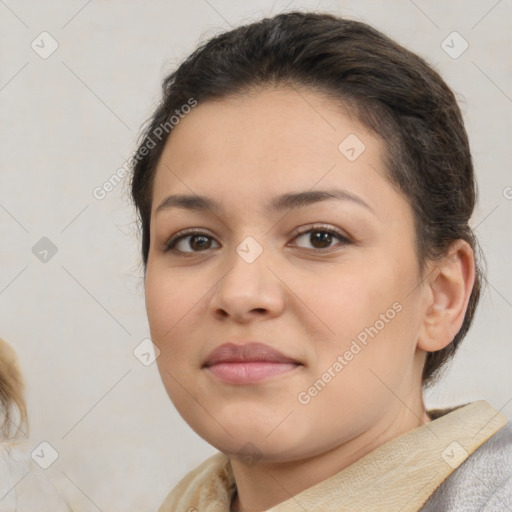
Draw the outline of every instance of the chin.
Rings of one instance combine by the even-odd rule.
[[[247,421],[242,421],[236,424],[232,422],[228,425],[222,424],[225,430],[220,427],[212,429],[212,421],[195,428],[189,423],[196,433],[212,446],[230,457],[247,458],[258,458],[270,462],[279,462],[299,458],[298,452],[302,453],[303,447],[312,443],[307,439],[305,433],[298,430],[295,426],[275,428],[275,424],[270,428],[265,424]]]

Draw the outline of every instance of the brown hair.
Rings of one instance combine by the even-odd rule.
[[[25,403],[23,395],[24,386],[20,371],[18,366],[16,354],[11,346],[0,337],[0,439],[14,439],[21,433],[28,435],[23,431],[23,427],[27,428],[27,416]],[[17,420],[14,419],[17,414]]]
[[[169,126],[169,119],[192,99],[199,102],[247,92],[254,87],[283,84],[308,88],[328,95],[352,111],[363,124],[381,136],[386,148],[386,165],[390,181],[408,200],[414,212],[418,261],[422,272],[426,261],[443,258],[452,242],[462,238],[476,251],[478,244],[468,223],[474,208],[477,194],[469,145],[460,110],[453,93],[440,76],[424,60],[365,23],[344,19],[328,14],[289,12],[255,22],[218,35],[202,44],[173,72],[163,80],[163,97],[142,135],[139,147],[133,158],[131,191],[142,228],[142,258],[146,269],[149,247],[152,186],[156,168],[170,130],[163,135],[162,126]],[[461,329],[446,348],[428,354],[423,373],[423,385],[428,386],[453,354],[469,328],[480,296],[481,272],[477,260],[475,282]]]

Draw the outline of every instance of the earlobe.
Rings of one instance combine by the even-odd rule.
[[[438,351],[448,346],[461,328],[472,291],[475,278],[475,260],[474,253],[471,247],[466,241],[460,239],[452,243],[446,256],[438,262],[433,262],[426,290],[428,297],[418,342],[418,348],[428,352]]]

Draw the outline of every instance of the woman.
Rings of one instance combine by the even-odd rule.
[[[174,405],[191,428],[220,452],[186,475],[169,494],[159,511],[424,510],[504,510],[511,505],[512,428],[505,417],[484,400],[427,412],[422,395],[458,347],[469,328],[479,299],[481,274],[476,256],[477,243],[468,223],[474,208],[476,193],[471,156],[461,114],[451,90],[428,64],[368,25],[323,14],[291,12],[234,29],[203,44],[163,83],[163,99],[146,129],[133,162],[132,195],[141,220],[147,314],[162,381]]]

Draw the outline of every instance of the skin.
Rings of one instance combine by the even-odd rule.
[[[395,437],[430,421],[423,402],[421,374],[427,351],[439,350],[449,343],[462,324],[474,277],[474,256],[468,244],[457,240],[444,260],[428,263],[424,275],[419,273],[412,208],[385,176],[382,140],[328,98],[317,92],[280,86],[199,104],[172,131],[157,168],[153,189],[150,247],[145,282],[146,304],[152,340],[160,351],[157,363],[165,388],[178,411],[196,433],[230,458],[237,486],[232,511],[264,511],[334,474]],[[302,363],[294,370],[251,386],[222,383],[201,366],[212,349],[232,339],[261,341]],[[299,393],[307,391],[350,346],[353,340],[397,302],[403,307],[325,387],[305,405],[298,400]],[[369,209],[353,201],[332,199],[274,214],[263,207],[270,198],[283,193],[341,188],[367,202]],[[196,212],[178,208],[155,210],[169,194],[203,194],[220,202],[223,211]],[[337,146],[350,134],[355,134],[367,147],[355,161],[349,161]],[[248,235],[254,238],[264,251],[253,263],[247,263],[235,250]],[[190,235],[176,245],[182,253],[165,252],[166,241],[185,228],[196,228],[209,238],[199,241]],[[323,246],[314,240],[316,222],[340,231],[351,243],[344,243],[335,236]],[[239,455],[251,450],[255,451],[252,463]],[[297,227],[307,234],[296,235]]]

